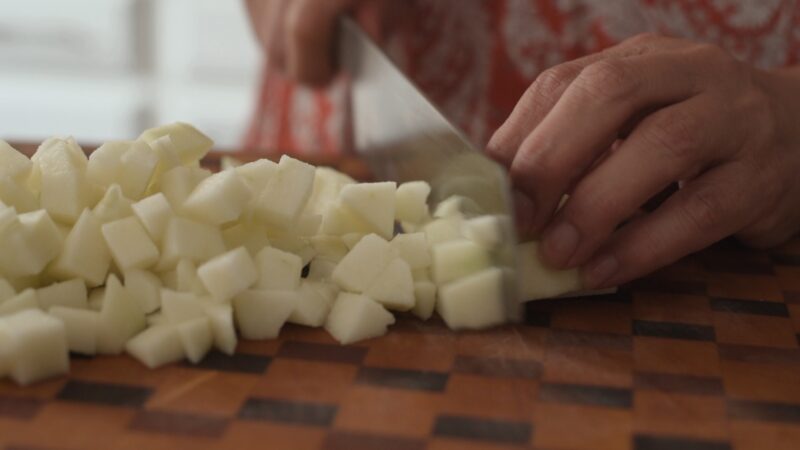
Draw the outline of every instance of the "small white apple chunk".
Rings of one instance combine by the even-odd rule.
[[[453,195],[439,202],[433,214],[433,217],[438,218],[462,218],[474,216],[481,213],[481,208],[471,198],[460,195]]]
[[[0,316],[12,315],[21,311],[32,309],[39,309],[38,300],[36,294],[36,290],[32,288],[27,288],[13,297],[0,304]]]
[[[169,323],[176,324],[186,321],[204,317],[206,316],[206,311],[204,307],[205,302],[200,299],[196,294],[185,292],[178,292],[168,289],[161,289],[161,311]]]
[[[401,221],[408,222],[416,224],[421,223],[427,219],[429,215],[429,211],[427,201],[431,191],[430,185],[426,182],[422,181],[405,182],[398,186],[395,197],[396,199],[396,220]]]
[[[162,259],[157,266],[162,269],[173,269],[181,259],[188,259],[197,264],[202,263],[227,251],[219,229],[210,225],[175,216],[167,225],[162,244]]]
[[[298,300],[298,293],[294,291],[268,290],[248,290],[237,295],[233,301],[233,307],[238,328],[243,338],[253,340],[273,339],[277,337],[282,327],[294,310]]]
[[[77,278],[68,281],[58,282],[36,290],[39,306],[47,312],[53,307],[57,306],[82,309],[88,309],[88,296],[85,282],[81,279]]]
[[[483,215],[466,220],[462,226],[462,231],[465,237],[480,245],[490,249],[495,248],[511,238],[513,232],[510,221],[508,216],[500,215]]]
[[[349,233],[357,233],[360,235],[371,233],[371,226],[355,214],[337,199],[333,204],[329,205],[323,214],[319,232],[320,234],[327,235],[343,236]]]
[[[121,156],[121,165],[122,169],[116,179],[121,187],[124,194],[127,198],[137,200],[143,197],[155,173],[156,168],[160,160],[158,153],[143,141],[138,140],[131,142],[129,150]]]
[[[199,267],[197,273],[204,286],[215,300],[221,302],[226,302],[247,289],[259,280],[259,273],[254,262],[244,247],[240,247],[213,258]]]
[[[175,362],[182,360],[185,355],[183,344],[179,334],[175,326],[169,325],[157,325],[148,328],[128,341],[124,348],[128,353],[147,367],[153,369]]]
[[[183,122],[176,122],[167,125],[151,128],[143,132],[139,138],[149,143],[165,136],[169,136],[176,150],[181,162],[187,165],[201,160],[210,150],[214,146],[214,141],[191,125]]]
[[[315,171],[314,184],[312,192],[305,209],[306,214],[313,214],[324,215],[331,205],[335,204],[339,197],[340,192],[345,185],[356,183],[353,179],[347,175],[329,167],[317,167]]]
[[[296,305],[288,318],[288,322],[311,327],[319,327],[324,324],[335,297],[329,297],[323,293],[324,288],[320,286],[318,282],[303,280],[300,287],[296,293]]]
[[[251,193],[249,188],[236,171],[222,171],[207,178],[198,185],[184,202],[182,206],[182,211],[186,216],[217,226],[237,220],[241,215],[250,200]]]
[[[132,205],[132,201],[124,196],[122,190],[119,185],[113,183],[106,191],[103,197],[94,208],[93,212],[98,220],[103,224],[128,217],[133,214]]]
[[[313,281],[320,281],[330,279],[337,265],[337,262],[332,261],[322,258],[316,258],[310,263],[308,276],[306,278]]]
[[[430,245],[433,246],[437,244],[463,238],[461,227],[462,219],[456,218],[445,218],[443,219],[435,219],[429,222],[422,227],[422,230],[425,234]]]
[[[148,271],[140,269],[129,269],[124,272],[124,284],[129,296],[135,300],[139,305],[143,313],[148,314],[152,313],[159,309],[161,304],[161,282],[157,276]]]
[[[146,317],[137,301],[130,296],[116,276],[110,275],[106,283],[106,288],[101,312],[99,334],[97,344],[98,353],[105,354],[120,354],[124,349],[127,341],[146,327]]]
[[[345,293],[340,293],[333,305],[324,326],[334,339],[343,345],[347,345],[359,341],[384,335],[387,331],[387,327],[395,322],[394,316],[377,302],[364,295]]]
[[[13,297],[17,294],[12,284],[8,282],[5,278],[0,278],[0,304]]]
[[[13,208],[6,208],[0,212],[0,257],[0,273],[13,278],[36,276],[60,253],[63,241],[61,233],[46,211],[42,210],[16,215]]]
[[[436,299],[437,287],[432,281],[414,281],[414,288],[415,302],[412,313],[422,320],[428,320],[432,315],[436,305]]]
[[[259,252],[256,258],[256,263],[259,275],[256,287],[260,289],[289,290],[295,290],[299,285],[303,267],[302,259],[298,256],[272,247],[266,247]]]
[[[170,220],[174,215],[172,208],[163,193],[156,193],[133,204],[132,207],[133,212],[143,225],[151,238],[155,243],[160,244],[168,224]]]
[[[230,226],[222,230],[222,236],[226,246],[230,250],[243,246],[247,249],[251,256],[255,257],[262,249],[270,245],[270,241],[267,235],[266,227],[254,222],[244,221]]]
[[[214,339],[214,345],[216,349],[228,355],[232,355],[235,351],[237,343],[236,331],[234,327],[233,310],[231,304],[209,303],[205,303],[203,306],[205,312],[210,321],[212,332]]]
[[[369,297],[391,310],[402,311],[407,311],[413,308],[415,300],[414,293],[414,283],[412,277],[411,271],[407,263],[402,258],[396,258],[390,262],[386,268],[372,281],[364,293]]]
[[[87,355],[95,355],[97,352],[97,340],[100,330],[100,313],[96,311],[59,306],[55,306],[48,311],[50,315],[57,318],[62,321],[65,327],[68,347],[71,352]]]
[[[196,265],[191,261],[187,259],[182,259],[178,264],[174,270],[162,273],[161,278],[163,286],[179,292],[188,292],[203,296],[209,293],[198,276]]]
[[[135,268],[143,269],[154,265],[159,259],[159,250],[150,238],[147,232],[136,217],[129,217],[111,222],[102,226],[101,230],[116,265],[122,271]]]
[[[269,181],[259,196],[255,206],[257,217],[269,224],[285,228],[291,226],[299,216],[310,196],[313,188],[315,170],[313,166],[284,155],[280,160],[276,172],[270,177]]]
[[[241,165],[233,170],[241,176],[250,188],[253,193],[258,194],[264,190],[269,181],[278,169],[278,164],[268,159],[261,159]]]
[[[428,241],[426,235],[421,233],[413,233],[399,234],[394,237],[390,243],[397,251],[399,255],[409,266],[412,270],[428,268],[431,264],[431,258]]]
[[[29,190],[26,186],[7,175],[0,174],[0,201],[11,207],[13,207],[19,212],[28,212],[33,211],[39,208],[39,201],[35,194]]]
[[[348,251],[353,249],[361,240],[365,235],[365,234],[355,232],[351,233],[348,233],[341,236],[342,241],[348,249]]]
[[[504,323],[506,319],[504,300],[504,278],[502,268],[490,268],[457,280],[440,287],[438,293],[437,311],[449,328],[454,330],[465,329],[483,329]]]
[[[182,205],[196,187],[201,182],[194,168],[183,166],[178,166],[169,170],[162,174],[159,180],[159,189],[167,199],[174,210],[180,210]]]
[[[316,254],[316,258],[321,258],[329,261],[338,262],[347,254],[349,250],[347,246],[342,242],[341,238],[337,236],[318,235],[310,238],[310,242]]]
[[[209,319],[204,317],[183,322],[174,326],[177,330],[185,353],[187,358],[191,363],[196,364],[200,362],[210,350],[213,344],[213,336]]]
[[[432,247],[432,265],[431,270],[433,281],[440,286],[451,281],[467,276],[482,270],[490,266],[491,262],[490,256],[485,248],[469,240],[462,239],[438,244]]]
[[[385,240],[376,234],[370,234],[361,239],[345,257],[339,262],[332,275],[332,280],[345,290],[360,293],[364,292],[378,275],[388,266],[390,262],[398,257],[398,252]]]
[[[101,231],[101,225],[90,210],[86,208],[68,235],[64,242],[63,250],[51,267],[51,272],[61,279],[69,279],[78,277],[84,279],[89,287],[95,287],[104,283],[111,261],[111,255]]]
[[[98,287],[91,290],[88,295],[88,305],[89,309],[97,311],[101,311],[105,295],[105,287]]]
[[[8,337],[8,348],[0,351],[8,354],[9,369],[8,373],[15,382],[21,385],[27,385],[54,376],[67,373],[69,369],[69,357],[65,327],[61,321],[39,310],[26,310],[0,319],[0,334]]]
[[[15,149],[5,141],[0,140],[0,175],[7,176],[18,182],[22,182],[26,180],[32,169],[33,163],[22,153]]]
[[[542,262],[539,256],[539,242],[532,241],[517,245],[518,263],[518,277],[520,288],[520,298],[526,301],[553,297],[582,289],[579,269],[561,270],[551,269]]]
[[[394,230],[395,214],[395,202],[396,182],[380,182],[376,183],[368,183],[350,184],[343,187],[340,193],[340,202],[361,220],[370,226],[370,231],[376,233],[386,239],[391,239]]]

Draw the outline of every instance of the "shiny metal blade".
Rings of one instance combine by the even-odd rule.
[[[513,217],[509,180],[504,169],[476,149],[460,130],[453,126],[351,19],[343,18],[340,27],[339,58],[343,71],[350,79],[352,94],[353,143],[356,151],[367,161],[377,178],[399,182],[423,180],[431,184],[431,206],[453,195],[460,195],[471,199],[477,207],[473,212],[477,215],[494,214]],[[521,315],[521,305],[518,298],[515,278],[516,262],[514,233],[510,229],[506,234],[507,238],[494,254],[496,264],[507,269],[506,303],[509,321],[517,321]]]

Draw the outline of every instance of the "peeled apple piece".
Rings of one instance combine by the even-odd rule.
[[[86,286],[83,280],[77,278],[68,281],[58,282],[36,290],[38,302],[40,307],[47,311],[56,306],[74,308],[84,309],[88,308],[88,296]]]
[[[130,269],[143,269],[154,265],[159,259],[159,251],[137,218],[129,217],[108,223],[102,226],[101,230],[115,263],[120,270],[124,271]]]
[[[0,318],[0,347],[0,359],[4,359],[2,353],[7,353],[8,374],[15,382],[21,385],[27,385],[50,377],[68,372],[69,368],[69,357],[65,327],[61,321],[39,310],[27,310],[8,316]],[[7,336],[5,346],[1,341],[5,340],[2,335]]]
[[[467,276],[484,269],[490,267],[491,263],[490,255],[485,248],[469,240],[456,240],[435,245],[432,249],[432,268],[431,266],[432,279],[440,286],[451,281]]]
[[[209,294],[198,275],[196,265],[191,261],[187,259],[182,259],[178,264],[174,270],[162,273],[161,276],[162,285],[167,288],[180,292],[187,292],[199,295],[204,296]]]
[[[209,319],[214,340],[214,345],[216,349],[228,355],[232,355],[235,351],[237,343],[236,331],[234,327],[233,310],[232,306],[228,304],[207,303],[203,305],[204,311]]]
[[[232,249],[244,246],[250,254],[253,258],[264,248],[270,245],[270,241],[267,235],[266,227],[257,223],[247,221],[243,221],[230,226],[222,230],[222,236],[227,249]]]
[[[397,258],[390,262],[386,268],[374,279],[364,293],[369,297],[391,310],[403,311],[407,311],[413,308],[415,302],[414,291],[414,284],[411,271],[408,265],[403,259]]]
[[[353,179],[347,175],[327,167],[316,167],[315,173],[313,190],[305,208],[305,213],[323,215],[327,212],[328,208],[338,200],[340,192],[345,185],[356,183]]]
[[[268,159],[262,159],[247,163],[235,168],[234,171],[243,178],[245,182],[253,193],[258,193],[262,192],[278,168],[278,164]]]
[[[371,233],[371,226],[360,218],[347,207],[338,200],[326,209],[322,217],[322,221],[318,233],[326,235],[342,236],[353,233],[361,235]]]
[[[211,349],[213,342],[213,336],[209,319],[204,317],[179,323],[175,325],[182,345],[187,358],[191,363],[196,364],[200,362]]]
[[[63,239],[61,233],[46,211],[43,210],[17,215],[12,208],[7,208],[0,211],[0,273],[16,278],[34,276],[40,274],[50,262],[58,256],[62,248]]]
[[[430,185],[426,182],[422,181],[414,181],[401,184],[397,189],[395,197],[396,199],[396,220],[415,224],[420,223],[428,218],[429,212],[427,201],[431,191]]]
[[[146,142],[137,140],[132,142],[129,150],[122,155],[121,160],[123,169],[116,179],[121,187],[125,197],[135,200],[141,199],[145,194],[148,187],[155,173],[155,171],[160,159],[156,151],[149,146]]]
[[[370,231],[376,233],[386,239],[391,239],[394,230],[395,214],[395,202],[396,182],[380,182],[378,183],[368,183],[350,184],[343,187],[339,196],[341,203],[345,206],[355,215],[370,226]]]
[[[315,167],[285,155],[280,158],[277,169],[259,196],[255,207],[257,217],[269,224],[281,227],[290,227],[298,218],[311,194],[313,187],[315,172]]]
[[[399,255],[409,266],[412,270],[428,268],[431,264],[431,258],[427,236],[423,233],[408,233],[406,234],[399,234],[394,237],[390,243],[397,251]]]
[[[240,247],[213,258],[198,268],[197,274],[205,287],[214,299],[220,302],[227,302],[237,295],[245,291],[259,279],[259,273],[254,262],[244,247]]]
[[[426,235],[429,245],[433,246],[442,243],[463,238],[463,235],[461,231],[461,224],[464,219],[456,218],[443,218],[433,220],[422,227],[422,230]]]
[[[0,201],[15,209],[19,212],[27,212],[35,210],[39,208],[39,202],[36,196],[25,185],[20,182],[16,181],[9,176],[0,174]]]
[[[93,209],[96,218],[103,224],[128,217],[133,215],[132,204],[133,202],[124,196],[119,185],[115,184],[110,186],[103,197]]]
[[[146,230],[151,238],[155,243],[160,244],[167,226],[174,215],[172,208],[163,193],[156,193],[133,204],[131,208]]]
[[[412,313],[422,320],[428,320],[433,314],[436,304],[437,287],[432,281],[414,281],[414,290],[415,302]]]
[[[4,278],[0,278],[0,304],[13,297],[16,295],[16,292],[12,285]]]
[[[143,313],[148,314],[155,312],[161,307],[161,282],[157,276],[148,271],[140,269],[130,269],[124,272],[124,285],[128,295],[138,303]]]
[[[148,328],[127,342],[125,346],[126,352],[135,358],[147,367],[153,369],[175,362],[182,360],[185,355],[183,344],[176,328],[172,325],[156,325]]]
[[[100,313],[100,324],[97,345],[98,354],[120,354],[124,349],[127,341],[146,327],[146,318],[139,305],[127,292],[116,276],[110,275],[107,281],[103,304]]]
[[[97,340],[100,330],[100,313],[97,311],[58,306],[50,309],[48,313],[52,316],[61,320],[65,327],[67,339],[68,347],[71,352],[87,355],[95,355],[97,352]]]
[[[182,212],[192,218],[217,226],[237,220],[241,216],[251,197],[251,190],[236,171],[224,171],[213,175],[200,182],[182,205]]]
[[[32,162],[23,154],[4,141],[0,139],[0,175],[7,176],[18,182],[26,180],[33,166]]]
[[[333,299],[325,295],[325,286],[320,286],[318,282],[303,280],[300,287],[296,292],[295,305],[293,310],[288,318],[288,322],[311,327],[319,327],[324,324],[333,303]]]
[[[504,302],[504,277],[502,269],[496,268],[490,268],[439,287],[438,294],[437,311],[449,328],[454,330],[467,329],[482,329],[502,324],[506,321],[506,312]]]
[[[108,272],[111,261],[111,254],[101,231],[101,225],[90,210],[86,208],[75,224],[65,240],[62,251],[51,267],[51,273],[60,279],[83,278],[89,287],[94,287],[102,285]]]
[[[167,125],[151,128],[143,132],[139,138],[149,143],[168,135],[182,164],[190,164],[199,161],[210,151],[214,144],[213,140],[189,124],[181,122],[177,122]]]
[[[520,297],[525,301],[553,297],[572,292],[578,291],[582,289],[579,269],[561,270],[550,269],[542,262],[539,256],[539,242],[532,241],[517,245],[517,251],[519,262],[518,275],[520,291]]]
[[[188,259],[195,263],[202,263],[226,251],[225,245],[220,230],[214,226],[175,216],[168,224],[162,242],[161,260],[158,265],[161,269],[173,269],[181,259]]]
[[[239,331],[244,339],[259,340],[276,338],[282,326],[293,312],[298,301],[298,293],[294,291],[268,290],[248,290],[237,295],[232,302]]]
[[[256,286],[259,289],[292,290],[296,289],[299,285],[303,267],[302,259],[299,256],[270,247],[266,247],[259,252],[256,258],[256,264],[258,269],[259,277]]]
[[[394,316],[381,305],[367,296],[348,293],[340,293],[333,305],[324,327],[331,335],[335,339],[343,345],[347,345],[355,342],[380,336],[386,333],[388,326],[395,322]]]
[[[339,262],[332,275],[332,280],[345,290],[352,292],[363,293],[377,276],[388,266],[390,262],[398,257],[398,252],[385,240],[376,234],[371,234],[362,238],[344,258]]]
[[[35,289],[30,288],[24,290],[13,297],[0,304],[0,316],[5,316],[14,314],[29,309],[39,309],[38,301]]]
[[[206,311],[204,303],[196,294],[185,292],[178,292],[167,289],[162,289],[161,294],[161,312],[169,323],[176,324],[186,321],[204,317],[206,316]]]

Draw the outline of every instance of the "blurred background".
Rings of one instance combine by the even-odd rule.
[[[254,106],[262,56],[250,27],[243,2],[235,0],[4,0],[0,4],[0,139],[19,142],[39,142],[52,135],[73,135],[86,146],[108,140],[135,137],[145,128],[178,120],[190,122],[216,139],[218,148],[234,148],[240,143]]]

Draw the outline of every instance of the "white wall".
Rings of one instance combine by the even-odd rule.
[[[81,142],[90,143],[135,137],[143,128],[176,120],[190,121],[215,138],[219,147],[232,148],[238,144],[245,129],[256,97],[257,78],[261,67],[261,54],[251,32],[242,0],[3,0],[0,4],[0,139],[38,142],[51,135],[74,135]]]

